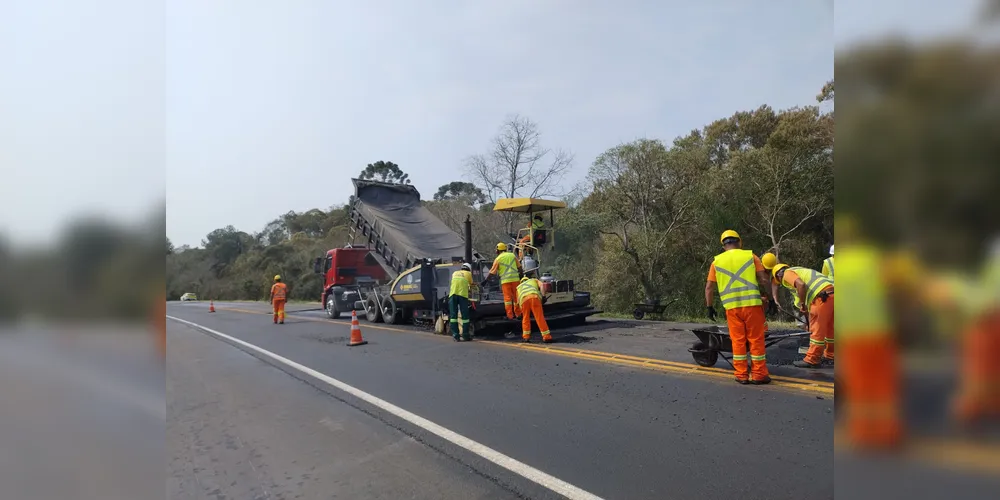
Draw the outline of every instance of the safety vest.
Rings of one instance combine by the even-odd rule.
[[[536,279],[528,279],[520,282],[517,288],[518,299],[519,303],[523,305],[524,301],[532,296],[541,298],[540,285]]]
[[[283,283],[276,283],[272,286],[271,293],[274,300],[285,300],[286,296],[286,285]]]
[[[845,246],[841,250],[841,263],[845,264],[838,282],[842,293],[838,298],[838,312],[835,323],[835,331],[838,338],[889,334],[891,325],[886,287],[883,279],[881,255],[874,248],[849,246]]]
[[[531,227],[532,229],[537,230],[541,229],[544,227],[544,223],[541,221],[536,220],[532,220]]]
[[[807,304],[811,304],[820,293],[826,288],[834,285],[833,281],[821,273],[809,268],[797,267],[789,267],[788,269],[796,273],[801,280],[805,283],[807,291],[806,298]],[[784,279],[781,284],[792,291],[796,301],[796,307],[800,306],[798,299],[797,289],[792,285],[787,284]]]
[[[826,273],[829,278],[834,278],[834,257],[832,256],[824,260],[823,267],[823,271],[828,271],[828,274]]]
[[[722,305],[726,310],[743,307],[762,305],[761,294],[757,282],[753,253],[749,250],[732,249],[715,256],[714,261],[717,284]]]
[[[449,293],[449,296],[455,295],[466,298],[469,298],[469,292],[473,278],[470,271],[465,270],[460,270],[453,273],[451,280],[451,285]]]
[[[517,266],[517,258],[512,252],[505,252],[498,255],[495,261],[499,263],[498,270],[499,277],[502,284],[517,282],[520,278]]]

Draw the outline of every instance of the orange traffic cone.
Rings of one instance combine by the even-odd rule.
[[[212,313],[216,312],[215,308],[214,307],[214,300],[210,300],[210,305],[209,312]]]
[[[351,346],[355,346],[367,344],[367,341],[363,340],[359,324],[357,317],[356,311],[352,311],[351,333],[350,342],[346,345]]]

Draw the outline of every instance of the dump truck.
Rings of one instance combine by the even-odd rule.
[[[350,310],[364,311],[363,317],[370,322],[432,324],[447,310],[446,303],[452,273],[458,270],[463,262],[472,263],[474,279],[479,283],[488,274],[493,258],[487,259],[472,248],[472,224],[467,216],[463,236],[454,231],[422,205],[418,191],[412,186],[357,179],[352,179],[356,195],[350,209],[350,242],[345,248],[329,250],[325,257],[315,259],[315,271],[324,275],[323,303],[331,317]],[[574,291],[572,281],[544,278],[547,298],[545,307],[546,317],[554,320],[569,318],[581,322],[598,311],[591,307],[589,293]],[[475,305],[470,324],[474,330],[511,322],[506,317],[500,287],[489,284],[476,290],[471,298]],[[530,245],[524,248],[525,258],[538,260],[541,249]]]

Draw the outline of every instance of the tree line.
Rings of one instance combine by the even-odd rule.
[[[567,201],[570,208],[555,212],[554,250],[543,255],[543,266],[559,278],[575,280],[578,288],[591,291],[595,305],[610,312],[629,312],[637,301],[656,300],[671,302],[667,315],[698,315],[703,309],[701,294],[709,262],[720,250],[718,236],[724,229],[735,229],[743,236],[744,246],[758,254],[772,250],[784,261],[817,268],[833,239],[833,81],[829,81],[812,104],[777,111],[766,105],[721,118],[669,142],[652,137],[612,146],[589,164],[585,181],[567,190],[563,181],[576,165],[573,154],[544,146],[539,126],[526,116],[508,116],[485,152],[464,159],[465,178],[442,185],[424,204],[460,235],[465,216],[472,216],[475,247],[485,254],[524,224],[527,217],[491,211],[496,200],[508,197],[557,197]],[[209,233],[199,248],[167,248],[167,290],[169,300],[191,291],[206,299],[265,299],[272,275],[281,274],[289,285],[292,300],[318,300],[322,279],[312,273],[312,259],[348,242],[349,200],[344,205],[283,214],[256,232],[244,232],[230,226]],[[380,161],[368,165],[359,174],[360,178],[407,184],[410,176],[396,162]]]

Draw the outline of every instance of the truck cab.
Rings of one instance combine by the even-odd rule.
[[[314,264],[314,272],[323,275],[324,279],[321,301],[329,317],[335,319],[340,317],[341,313],[354,311],[356,303],[365,299],[367,290],[386,282],[388,278],[383,268],[370,253],[369,248],[349,246],[344,248],[336,248],[328,250],[325,256],[316,258]]]

